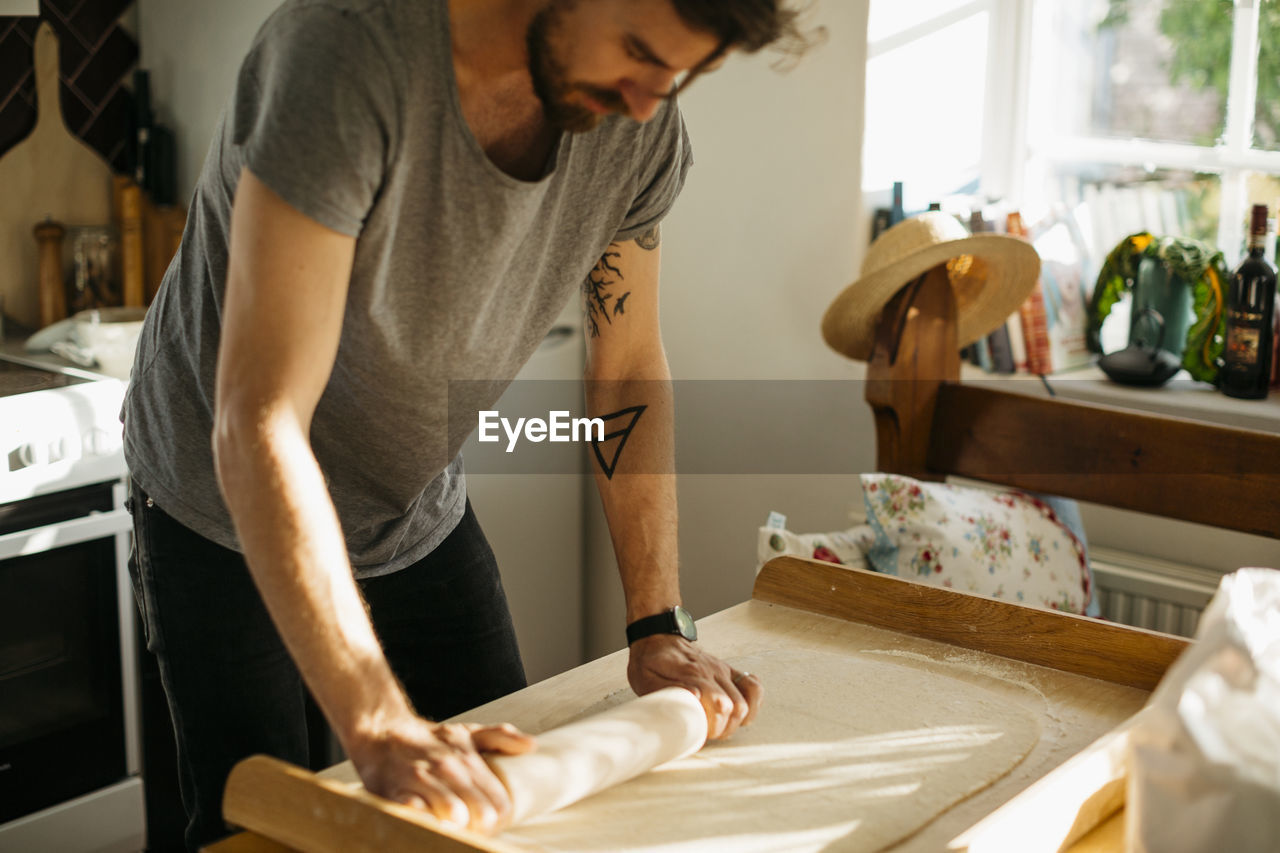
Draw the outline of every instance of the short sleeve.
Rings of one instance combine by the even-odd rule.
[[[642,137],[644,144],[639,155],[638,192],[615,238],[616,243],[634,239],[650,230],[667,215],[681,192],[689,169],[693,162],[692,148],[684,122],[675,100],[671,99],[663,107],[658,117],[652,120]]]
[[[359,234],[377,196],[394,149],[397,129],[397,94],[386,56],[357,12],[316,2],[285,5],[265,23],[239,73],[232,112],[232,143],[241,150],[244,164],[254,175],[296,209],[325,226],[353,237]]]

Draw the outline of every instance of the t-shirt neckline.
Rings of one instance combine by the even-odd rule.
[[[452,24],[447,1],[439,3],[437,7],[444,20],[444,48],[440,53],[450,105],[450,112],[454,121],[456,132],[462,136],[468,148],[490,177],[508,187],[528,191],[546,187],[559,170],[562,156],[570,145],[570,133],[560,130],[544,165],[542,176],[533,181],[523,180],[507,173],[491,160],[476,138],[462,111],[460,95],[452,53]]]

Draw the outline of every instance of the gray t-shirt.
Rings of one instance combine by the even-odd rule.
[[[225,547],[240,548],[216,483],[211,448],[215,363],[223,307],[231,206],[242,165],[309,218],[358,239],[337,360],[312,422],[311,441],[334,500],[357,576],[373,576],[403,568],[428,553],[457,525],[466,495],[459,450],[480,409],[491,408],[612,240],[632,239],[659,222],[673,204],[692,160],[688,140],[674,101],[647,124],[612,116],[593,132],[561,136],[541,180],[527,183],[510,177],[488,160],[463,119],[454,76],[446,0],[289,0],[267,20],[251,47],[199,178],[182,244],[146,321],[125,406],[125,453],[133,477],[173,518]]]

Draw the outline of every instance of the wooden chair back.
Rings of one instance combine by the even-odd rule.
[[[946,269],[942,265],[900,291],[881,316],[869,365],[866,397],[876,420],[878,470],[938,481],[952,475],[1280,539],[1280,435],[1012,391],[1007,382],[961,384],[955,303]]]

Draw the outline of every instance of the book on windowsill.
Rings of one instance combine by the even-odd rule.
[[[991,372],[999,374],[1011,374],[1015,372],[1015,367],[1007,324],[1000,326],[987,336],[986,340],[991,359]]]
[[[1052,351],[1042,280],[1038,278],[1031,293],[1020,307],[1015,319],[1020,328],[1025,356],[1017,368],[1036,375],[1043,375],[1053,372],[1054,366],[1051,355]],[[1030,241],[1030,234],[1020,214],[1015,211],[1008,214],[1005,233]]]

